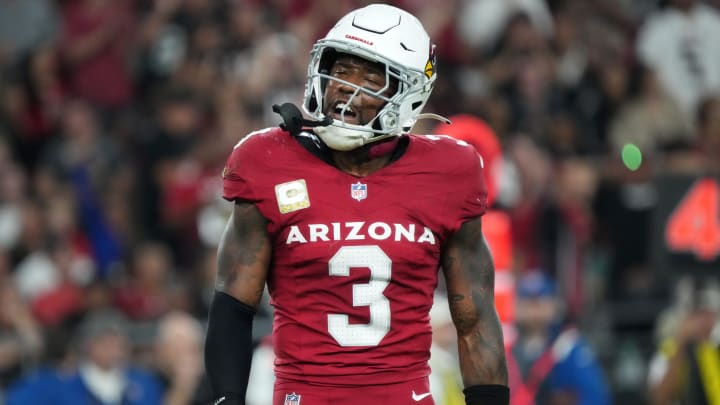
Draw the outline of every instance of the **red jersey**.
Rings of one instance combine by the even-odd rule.
[[[400,157],[375,173],[359,178],[343,172],[312,153],[286,132],[277,127],[250,134],[235,146],[224,171],[224,199],[253,202],[267,220],[273,251],[272,263],[267,282],[274,311],[273,338],[276,357],[275,372],[278,378],[341,386],[389,384],[427,376],[431,333],[429,314],[437,281],[440,257],[447,240],[463,223],[484,213],[487,195],[481,171],[482,163],[473,147],[448,137],[407,135],[407,148]]]

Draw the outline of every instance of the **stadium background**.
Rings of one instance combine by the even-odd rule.
[[[231,205],[220,199],[220,175],[225,158],[243,134],[280,122],[269,106],[275,103],[301,101],[310,47],[345,12],[368,1],[343,0],[0,0],[0,355],[0,396],[18,377],[46,365],[72,365],[85,315],[99,308],[115,308],[128,319],[135,364],[158,369],[158,342],[168,343],[163,321],[190,318],[189,330],[201,332],[213,283],[214,250]],[[439,81],[425,111],[451,116],[462,112],[482,118],[498,137],[505,157],[496,207],[511,217],[513,250],[512,273],[541,270],[556,278],[569,316],[579,324],[600,359],[617,403],[645,403],[648,362],[675,315],[694,295],[683,277],[694,276],[716,302],[720,245],[720,92],[720,40],[719,1],[704,1],[699,16],[680,27],[667,17],[674,3],[694,3],[689,0],[400,0],[392,2],[418,15],[438,46]],[[179,356],[177,367],[201,371],[196,333],[188,333],[189,356]],[[258,341],[269,332],[269,307],[263,306],[256,325]],[[433,132],[432,124],[422,121],[414,132]],[[20,337],[23,345],[7,344]]]

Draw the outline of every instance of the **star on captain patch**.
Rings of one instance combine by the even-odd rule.
[[[284,214],[310,207],[310,203],[305,179],[299,179],[288,182],[275,185],[275,189],[276,197],[280,213]]]
[[[367,184],[363,184],[358,181],[357,183],[351,185],[351,197],[356,200],[359,201],[363,200],[367,198]]]

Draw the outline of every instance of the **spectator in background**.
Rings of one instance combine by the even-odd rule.
[[[56,176],[55,180],[61,184],[72,181],[74,173],[79,168],[88,171],[89,181],[93,191],[99,194],[105,192],[115,178],[125,165],[120,145],[107,131],[103,126],[95,106],[89,101],[77,98],[64,102],[58,137],[45,149],[41,164],[44,169]]]
[[[582,25],[584,9],[584,4],[573,2],[559,2],[559,7],[553,11],[554,35],[550,38],[551,46],[555,55],[558,81],[564,88],[568,89],[578,86],[583,77],[586,73],[590,63],[590,50],[581,35],[584,27]]]
[[[668,169],[677,172],[689,173],[720,172],[720,160],[716,157],[720,156],[720,91],[704,97],[700,103],[696,112],[696,130],[692,144],[670,151],[667,156]]]
[[[45,326],[56,326],[82,314],[85,308],[83,286],[91,281],[94,277],[92,263],[87,256],[78,255],[68,240],[57,239],[48,244],[48,257],[51,261],[57,279],[52,287],[37,295],[32,302],[32,309],[36,320]]]
[[[60,279],[60,275],[50,258],[48,249],[47,216],[41,204],[33,200],[27,200],[22,208],[22,217],[21,238],[11,252],[14,261],[13,276],[16,287],[24,300],[31,302],[39,296],[57,286]]]
[[[548,43],[533,24],[527,14],[517,12],[508,22],[495,52],[488,57],[485,71],[494,91],[500,92],[505,97],[513,119],[509,130],[515,132],[523,132],[545,143],[546,131],[550,112],[557,109],[561,104],[561,92],[555,69],[554,57]]]
[[[0,393],[16,378],[36,365],[42,354],[42,350],[44,345],[41,326],[35,321],[29,308],[19,295],[12,280],[8,277],[7,270],[8,265],[6,255],[0,249]]]
[[[550,155],[534,141],[526,136],[517,136],[508,143],[506,157],[515,164],[518,174],[520,193],[513,206],[509,207],[512,220],[513,244],[515,248],[515,264],[518,271],[522,272],[530,269],[542,267],[543,261],[540,241],[536,234],[539,208],[547,202],[553,170],[553,163]]]
[[[657,74],[654,70],[638,65],[636,80],[638,91],[630,99],[621,106],[617,115],[612,121],[609,131],[609,139],[613,153],[619,154],[625,144],[632,143],[642,150],[644,155],[649,156],[657,155],[663,148],[673,143],[682,143],[688,145],[693,143],[693,129],[691,117],[681,110],[675,99],[668,95],[662,84],[658,80]]]
[[[159,321],[157,335],[155,341],[155,365],[163,386],[163,404],[168,405],[205,405],[212,400],[209,382],[205,376],[203,364],[203,331],[199,322],[189,314],[178,311],[173,311],[163,316]]]
[[[52,42],[58,28],[58,18],[53,5],[54,1],[48,0],[0,0],[0,65],[6,64],[11,65],[30,54],[34,50],[44,44]]]
[[[584,305],[587,300],[585,289],[587,268],[586,258],[591,247],[592,237],[595,226],[595,219],[592,215],[592,205],[598,185],[598,174],[596,168],[584,160],[577,158],[568,158],[556,162],[556,173],[553,183],[553,203],[542,212],[541,228],[538,235],[545,245],[546,259],[543,265],[554,269],[553,276],[558,282],[560,288],[559,292],[566,306],[566,315],[577,321],[584,313]]]
[[[601,49],[587,49],[594,54],[590,55],[589,65],[578,83],[574,86],[564,89],[564,95],[567,99],[566,104],[560,106],[560,113],[564,110],[571,111],[580,124],[580,134],[584,140],[583,145],[590,147],[587,154],[592,155],[602,155],[608,151],[608,129],[619,108],[627,99],[630,79],[627,65],[624,60],[623,50],[614,49],[604,50],[600,44],[592,43],[588,47],[596,47]],[[587,35],[610,35],[610,33],[603,31],[598,33],[591,33]]]
[[[707,92],[720,87],[720,42],[716,40],[720,35],[720,12],[704,2],[696,0],[670,0],[666,8],[655,13],[645,20],[640,30],[636,44],[638,57],[641,62],[657,72],[660,81],[667,91],[677,101],[684,112],[691,118],[701,99]]]
[[[516,249],[516,264],[520,272],[541,268],[551,269],[561,286],[561,295],[571,316],[580,316],[584,300],[583,289],[585,263],[584,259],[590,244],[594,223],[591,207],[597,186],[598,176],[595,168],[580,158],[574,157],[553,160],[546,150],[527,137],[519,136],[510,143],[508,157],[514,161],[519,170],[522,194],[518,202],[510,211],[512,218],[513,244]]]
[[[185,264],[190,262],[190,255],[197,240],[195,233],[195,217],[200,205],[200,194],[205,168],[201,160],[199,151],[202,140],[206,138],[206,118],[198,95],[188,88],[171,86],[160,93],[157,100],[152,126],[139,146],[142,148],[138,183],[141,188],[139,199],[144,211],[140,219],[147,233],[170,244],[174,256]]]
[[[170,304],[170,286],[173,270],[173,259],[166,245],[158,242],[145,242],[135,248],[132,255],[128,276],[115,290],[114,302],[117,307],[131,319],[137,321],[155,321],[168,311]]]
[[[123,183],[128,167],[117,143],[105,133],[94,108],[89,102],[76,99],[66,104],[62,120],[61,137],[46,149],[41,164],[41,176],[49,176],[48,182],[68,186],[73,195],[74,202],[77,203],[78,223],[88,240],[93,257],[97,263],[98,275],[104,277],[112,270],[112,266],[117,265],[122,255],[122,241],[108,222],[106,202],[119,188],[122,195],[127,196],[127,188]],[[49,194],[44,198],[52,198]]]
[[[549,38],[553,32],[553,20],[546,2],[537,0],[506,1],[502,0],[470,0],[465,1],[458,18],[459,26],[459,31],[463,40],[473,47],[483,52],[487,52],[493,49],[501,39],[502,33],[513,16],[521,13],[526,15],[529,22],[542,37]]]
[[[150,7],[142,16],[142,22],[139,28],[140,36],[138,45],[140,49],[140,61],[139,82],[141,93],[145,90],[152,90],[155,86],[164,84],[169,77],[173,74],[186,56],[187,48],[187,33],[182,26],[174,21],[179,9],[184,3],[180,0],[172,0],[164,1],[153,1]]]
[[[659,319],[656,325],[659,342],[657,350],[651,361],[648,379],[650,397],[653,404],[660,405],[680,404],[685,405],[717,404],[720,400],[720,392],[718,388],[720,372],[720,281],[716,276],[701,280],[686,279],[677,283],[680,292],[685,291],[677,296],[678,300]]]
[[[507,353],[511,389],[513,393],[511,400],[511,405],[553,405],[566,404],[589,405],[610,405],[609,387],[592,350],[584,341],[579,330],[572,325],[565,324],[561,303],[557,295],[557,288],[554,280],[540,271],[521,275],[517,282],[516,313],[518,333],[517,339]]]
[[[129,52],[132,51],[133,25],[131,2],[127,0],[75,0],[62,3],[62,29],[59,44],[62,59],[69,75],[68,80],[72,94],[87,100],[99,107],[105,112],[116,111],[131,104],[133,94],[133,84],[129,69]]]
[[[37,321],[45,326],[56,325],[78,314],[83,308],[83,294],[82,287],[95,278],[95,267],[88,241],[79,228],[77,221],[73,196],[65,189],[61,188],[41,204],[30,201],[25,202],[26,218],[22,233],[25,243],[19,244],[20,249],[15,249],[18,256],[18,264],[13,273],[15,286],[33,310],[33,314]],[[37,210],[42,210],[40,215]]]
[[[720,162],[717,158],[720,154],[720,91],[703,99],[697,111],[698,137],[695,148],[699,159],[699,169],[713,170],[720,173]]]
[[[21,165],[14,160],[9,144],[4,139],[0,138],[0,248],[10,252],[20,241],[22,226],[22,208],[27,198],[27,177]]]
[[[8,392],[7,405],[36,404],[51,404],[64,405],[87,404],[112,405],[116,404],[139,405],[156,405],[162,402],[162,390],[159,381],[150,374],[134,366],[130,358],[130,346],[127,321],[118,313],[105,310],[88,314],[79,328],[78,333],[79,365],[70,372],[57,372],[53,375],[47,374],[41,378],[32,375],[19,382]]]
[[[118,312],[111,310],[102,310],[87,314],[78,329],[79,359],[79,366],[75,375],[61,376],[61,397],[69,404],[88,402],[93,398],[103,404],[127,403],[132,404],[156,404],[160,401],[161,389],[158,381],[147,372],[133,366],[130,355],[131,345],[128,320]]]
[[[16,67],[5,70],[7,81],[4,117],[6,121],[3,126],[13,135],[13,144],[20,161],[33,172],[44,148],[55,135],[66,97],[66,90],[61,78],[56,49],[50,44],[36,49],[18,62]]]

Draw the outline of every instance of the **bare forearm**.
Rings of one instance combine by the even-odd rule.
[[[494,304],[494,267],[491,254],[484,240],[479,219],[465,224],[451,240],[443,257],[443,267],[448,287],[449,303],[458,338],[458,352],[464,385],[493,384],[507,385],[507,372],[502,331]]]
[[[490,310],[484,310],[477,319],[477,322],[462,333],[458,330],[458,351],[463,382],[465,386],[481,384],[497,384],[504,385],[508,384],[506,361],[504,352],[502,330],[495,309]],[[482,311],[484,305],[478,308]]]

